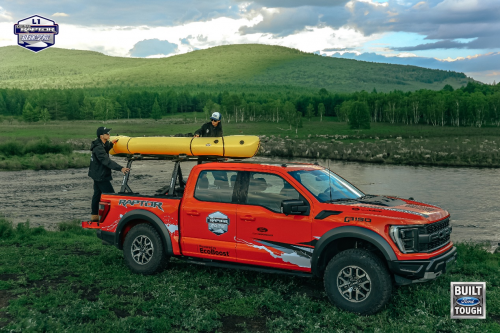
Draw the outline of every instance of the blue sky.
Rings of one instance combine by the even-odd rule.
[[[60,32],[56,39],[56,47],[74,49],[95,50],[111,56],[134,57],[165,57],[220,45],[250,43],[258,43],[285,46],[329,56],[379,62],[405,64],[463,72],[477,80],[487,83],[500,82],[500,0],[269,0],[186,0],[138,1],[126,0],[74,1],[68,2],[49,0],[36,1],[16,0],[3,0],[0,4],[0,46],[15,45],[17,41],[11,25],[24,18],[37,14],[56,21],[60,27]]]

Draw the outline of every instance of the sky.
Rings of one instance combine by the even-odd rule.
[[[255,43],[285,46],[329,57],[340,57],[367,61],[410,65],[461,72],[479,81],[486,83],[500,82],[500,0],[254,0],[154,0],[150,1],[114,0],[61,1],[49,0],[1,0],[0,5],[0,46],[17,45],[17,37],[13,32],[13,25],[25,18],[36,14],[54,21],[59,25],[59,33],[56,37],[54,47],[97,51],[110,56],[129,57],[166,57],[221,45]]]

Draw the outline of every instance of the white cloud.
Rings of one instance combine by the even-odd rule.
[[[0,6],[0,21],[13,21],[12,14],[9,12],[8,12]]]
[[[62,13],[59,12],[55,13],[51,16],[56,17],[68,17],[69,15],[65,13]]]
[[[309,52],[331,48],[344,49],[360,48],[367,41],[378,39],[382,35],[365,36],[361,33],[349,28],[334,29],[330,27],[310,27],[299,33],[278,38],[270,34],[257,33],[242,35],[238,32],[241,26],[254,26],[262,20],[262,16],[258,16],[251,19],[245,18],[235,19],[223,17],[204,22],[194,22],[179,26],[171,27],[123,26],[111,26],[90,27],[66,24],[60,24],[60,31],[56,38],[55,48],[91,50],[101,52],[108,55],[125,57],[129,56],[129,52],[139,41],[155,39],[178,44],[178,49],[174,54],[181,54],[197,49],[203,49],[219,45],[257,43],[290,47]],[[16,45],[18,39],[12,32],[12,25],[0,23],[0,46],[11,45]],[[178,43],[180,40],[190,36],[200,36],[200,38],[189,38],[189,44]],[[155,54],[148,57],[159,57],[172,55]]]

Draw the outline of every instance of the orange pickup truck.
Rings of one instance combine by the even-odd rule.
[[[195,166],[186,181],[182,178],[181,163],[189,157],[176,159],[170,184],[157,194],[148,196],[133,193],[127,183],[128,175],[124,177],[121,192],[116,194],[103,194],[100,203],[100,222],[82,222],[82,227],[97,229],[97,236],[106,244],[111,244],[122,250],[128,267],[135,273],[152,274],[164,269],[171,257],[198,264],[222,267],[323,278],[326,292],[331,302],[342,309],[366,315],[378,312],[390,299],[393,284],[403,285],[431,280],[446,272],[447,266],[456,259],[456,249],[450,240],[451,230],[449,213],[441,208],[412,200],[366,194],[332,171],[315,164],[229,161],[215,158]]]

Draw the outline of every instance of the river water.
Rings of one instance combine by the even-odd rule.
[[[327,167],[355,185],[365,193],[370,194],[392,195],[404,198],[412,197],[416,200],[441,207],[449,212],[451,216],[451,224],[453,228],[452,239],[463,241],[484,241],[497,244],[500,240],[500,169],[472,168],[431,167],[423,166],[403,166],[318,160],[320,165]],[[293,159],[304,162],[307,160]]]
[[[386,165],[322,160],[317,160],[320,164],[331,169],[368,194],[392,195],[404,198],[412,197],[416,200],[438,206],[450,212],[453,230],[452,241],[484,241],[496,245],[500,242],[500,169],[458,168]],[[90,202],[92,194],[92,181],[87,175],[88,169],[71,169],[67,170],[34,171],[30,170],[20,171],[0,172],[0,212],[15,223],[25,222],[29,219],[32,226],[41,225],[49,229],[55,229],[59,222],[73,219],[88,220],[90,216]],[[129,184],[134,191],[144,194],[153,194],[155,190],[167,184],[174,164],[167,161],[138,161],[133,164]],[[120,188],[121,174],[115,171],[113,184],[117,192]],[[195,162],[184,162],[182,167],[185,178]],[[126,165],[124,158],[112,158],[122,165]],[[295,162],[315,162],[310,160],[294,158]],[[255,158],[264,161],[275,160],[270,158]]]

